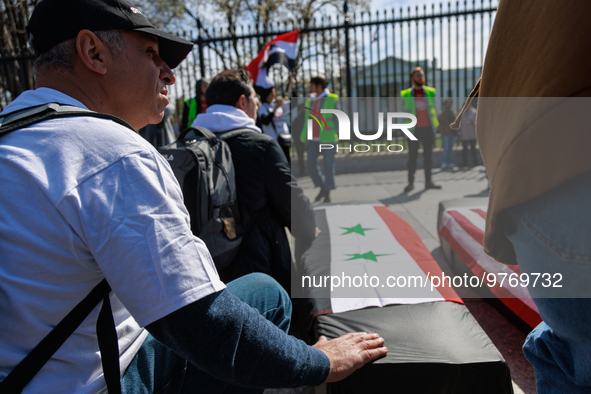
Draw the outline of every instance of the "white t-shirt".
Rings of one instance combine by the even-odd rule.
[[[191,233],[188,214],[182,202],[182,192],[168,164],[152,146],[131,130],[110,120],[82,116],[50,120],[10,133],[0,139],[0,183],[3,188],[0,205],[0,380],[4,378],[45,335],[105,277],[112,288],[111,301],[119,339],[121,371],[126,369],[147,335],[143,327],[205,296],[224,288],[206,246]],[[56,353],[25,389],[24,393],[94,393],[106,391],[101,365],[95,326],[101,303]],[[85,108],[81,103],[55,90],[42,88],[25,92],[6,108],[2,114],[30,106],[54,102]]]

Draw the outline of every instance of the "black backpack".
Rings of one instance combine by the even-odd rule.
[[[192,232],[204,241],[218,270],[228,267],[234,259],[242,240],[243,230],[240,219],[236,197],[235,174],[230,149],[225,141],[236,136],[255,131],[248,129],[237,129],[216,135],[203,127],[189,127],[182,132],[177,141],[157,149],[168,161],[182,189],[185,205],[190,215]]]

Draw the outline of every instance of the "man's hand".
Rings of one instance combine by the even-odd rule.
[[[313,346],[326,354],[330,361],[330,371],[328,376],[326,382],[336,382],[342,380],[367,363],[377,359],[386,355],[388,350],[383,345],[385,340],[377,334],[369,334],[362,332],[350,333],[329,341],[325,336],[321,336],[317,343]]]

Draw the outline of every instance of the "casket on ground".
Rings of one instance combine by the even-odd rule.
[[[400,300],[397,304],[344,311],[342,299],[330,299],[331,294],[324,289],[309,289],[308,298],[299,302],[303,309],[311,343],[321,335],[334,338],[349,332],[376,332],[382,336],[389,351],[386,357],[365,366],[341,382],[326,385],[326,391],[334,393],[513,393],[509,368],[502,356],[488,337],[459,299],[446,294],[438,301]],[[329,206],[316,210],[317,224],[323,232],[303,257],[296,276],[309,275],[330,275],[331,266],[327,261],[332,262],[333,270],[339,259],[339,251],[334,249],[335,242],[330,241],[337,228],[348,229],[358,228],[356,239],[364,241],[363,229],[377,229],[383,227],[377,222],[363,223],[371,209],[360,210],[358,206]],[[398,242],[400,246],[417,259],[421,270],[429,269],[431,276],[437,264],[416,233],[409,224],[383,206],[375,206],[374,210],[390,224],[390,228],[395,234],[391,243]],[[331,217],[339,219],[339,226],[330,225]],[[349,249],[354,241],[352,236],[346,243]],[[375,256],[389,253],[373,251]],[[337,303],[339,312],[334,314]],[[351,233],[345,230],[337,234]],[[364,213],[360,217],[355,212]]]

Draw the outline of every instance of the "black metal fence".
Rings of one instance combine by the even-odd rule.
[[[180,83],[175,88],[175,97],[189,97],[195,95],[194,89],[195,83],[201,77],[210,78],[225,68],[245,66],[272,37],[301,27],[300,47],[295,75],[298,94],[303,97],[308,94],[308,80],[315,74],[322,74],[329,80],[329,88],[343,97],[391,97],[399,95],[400,90],[410,86],[409,73],[418,64],[425,70],[428,85],[436,87],[441,96],[452,97],[466,97],[479,78],[490,32],[496,11],[497,4],[491,0],[466,1],[419,7],[394,9],[373,13],[366,12],[345,18],[341,15],[312,20],[308,28],[302,28],[303,22],[290,21],[273,24],[265,34],[251,30],[250,26],[242,27],[239,36],[228,36],[223,28],[211,30],[200,29],[198,36],[194,32],[184,33],[185,37],[196,43],[195,49],[177,71]],[[281,94],[287,89],[287,72],[279,68],[270,72]]]
[[[237,35],[229,35],[223,27],[179,33],[196,44],[186,60],[176,69],[177,81],[172,90],[177,99],[194,97],[196,81],[201,78],[211,78],[223,69],[245,66],[273,36],[296,29],[301,29],[300,44],[295,74],[298,96],[308,95],[308,80],[315,74],[325,75],[329,82],[329,88],[343,97],[396,97],[400,90],[410,86],[409,71],[419,64],[425,71],[428,85],[436,87],[441,97],[466,97],[479,78],[489,36],[497,8],[496,0],[474,0],[461,2],[433,4],[429,6],[384,10],[380,12],[349,15],[345,5],[342,15],[311,20],[307,27],[301,21],[284,21],[267,26],[269,32],[263,33],[242,25]],[[18,53],[1,53],[0,58],[0,109],[22,91],[32,87],[31,64],[34,58],[25,49]],[[270,71],[280,94],[285,94],[287,88],[288,72],[278,66]]]
[[[4,106],[18,96],[22,91],[33,88],[33,82],[32,67],[35,57],[27,48],[22,48],[17,51],[8,51],[4,48],[0,54],[0,109],[4,108]]]

